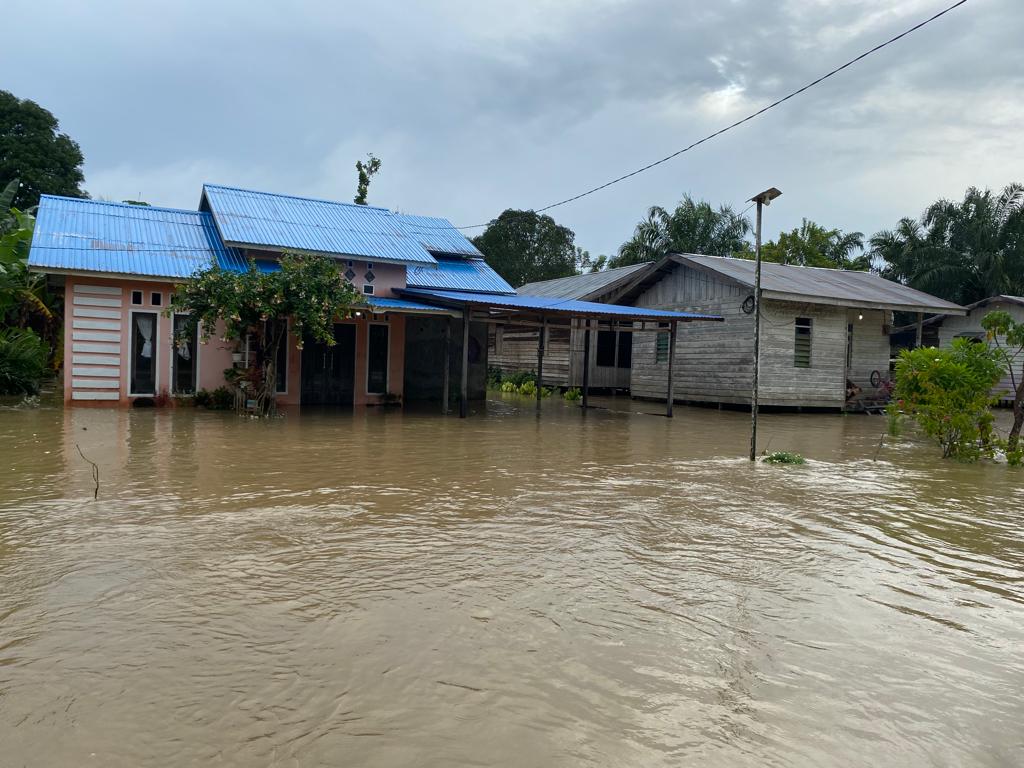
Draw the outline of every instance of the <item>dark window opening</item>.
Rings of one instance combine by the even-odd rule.
[[[389,326],[382,324],[373,324],[368,326],[367,373],[367,394],[386,394],[388,390]]]
[[[374,295],[374,287],[368,284],[363,286],[363,293],[369,295]]]
[[[632,354],[632,332],[619,332],[618,337],[617,367],[623,369],[631,368]]]
[[[136,395],[156,395],[156,335],[157,313],[138,312],[131,315],[131,362],[130,393]]]
[[[131,305],[142,305],[143,301],[143,294],[141,290],[133,290],[131,293]]]
[[[812,318],[803,318],[797,317],[795,323],[794,367],[805,368],[811,368],[812,323]]]
[[[172,392],[176,394],[193,394],[196,389],[198,342],[198,327],[193,327],[187,338],[181,338],[188,325],[189,317],[185,315],[174,315],[173,321]]]
[[[597,336],[596,365],[600,367],[614,367],[616,362],[616,333],[613,331],[607,331],[603,330],[598,332]]]
[[[158,292],[152,292],[151,295],[151,306],[162,306],[162,294]]]
[[[847,328],[847,339],[846,362],[846,366],[848,370],[852,368],[853,356],[854,326],[851,322]]]

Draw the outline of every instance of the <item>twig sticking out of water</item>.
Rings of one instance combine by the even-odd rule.
[[[94,491],[94,500],[98,499],[98,493],[100,485],[99,476],[99,469],[97,464],[86,457],[82,451],[78,443],[76,441],[75,446],[83,460],[84,460],[92,466],[92,477],[95,484]]]
[[[877,461],[878,456],[881,449],[883,445],[886,434],[882,433],[873,458],[873,461]]]
[[[773,439],[773,437],[770,437],[767,443],[763,449],[760,455],[763,457],[766,455]]]

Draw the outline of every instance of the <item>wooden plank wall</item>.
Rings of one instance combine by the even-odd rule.
[[[1024,322],[1024,306],[1010,302],[1000,301],[976,308],[965,316],[951,316],[944,318],[938,330],[939,346],[947,349],[955,338],[962,335],[975,335],[984,338],[985,332],[981,325],[981,321],[987,313],[999,310],[1008,311],[1017,322]],[[1011,378],[1007,372],[995,389],[1000,395],[1000,402],[1011,405],[1013,399]],[[1024,361],[1024,354],[1019,354],[1014,357],[1014,366],[1019,378],[1021,366]]]
[[[489,366],[500,368],[506,374],[518,372],[537,372],[537,350],[539,329],[510,326],[496,326],[490,337]],[[548,386],[568,386],[570,351],[570,331],[565,328],[549,328],[546,340],[543,373],[543,383]]]
[[[753,353],[753,319],[741,310],[742,302],[751,291],[718,280],[703,272],[680,266],[638,298],[635,306],[656,309],[705,312],[725,316],[725,322],[680,323],[676,350],[675,399],[699,402],[749,403]],[[655,363],[656,334],[638,333],[634,335],[631,395],[664,400],[667,386],[667,362]]]

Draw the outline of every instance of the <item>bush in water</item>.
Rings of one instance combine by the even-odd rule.
[[[0,330],[0,394],[11,395],[25,394],[32,395],[39,391],[41,381],[46,371],[49,347],[31,330],[13,329]]]

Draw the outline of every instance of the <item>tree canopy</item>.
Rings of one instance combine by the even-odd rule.
[[[357,172],[357,192],[354,198],[355,203],[361,205],[367,205],[368,191],[372,177],[380,171],[382,165],[382,161],[371,153],[369,153],[367,162],[358,160],[355,165]]]
[[[767,262],[814,267],[865,270],[870,269],[870,256],[863,253],[864,237],[861,232],[846,233],[838,229],[828,229],[805,218],[800,227],[787,232],[782,232],[776,240],[762,244],[762,259]],[[748,253],[739,253],[746,258]],[[751,251],[748,256],[754,257]]]
[[[473,239],[474,245],[484,254],[486,262],[500,275],[513,286],[578,274],[575,235],[571,229],[558,224],[549,216],[529,211],[508,209],[490,223],[482,234]]]
[[[300,348],[303,338],[312,338],[329,346],[334,346],[333,327],[335,320],[346,317],[354,306],[363,304],[362,296],[341,275],[335,262],[327,257],[284,253],[280,260],[280,270],[264,273],[251,260],[248,270],[240,273],[226,270],[214,265],[177,288],[166,314],[177,312],[188,315],[189,321],[182,330],[182,339],[190,338],[198,325],[201,331],[200,339],[205,343],[219,326],[225,340],[251,339],[254,353],[250,370],[234,383],[255,399],[257,412],[264,416],[275,410],[276,368],[279,347],[286,339],[284,320],[291,320],[291,333],[298,338]]]
[[[881,264],[881,275],[948,300],[964,304],[1001,294],[1024,295],[1024,185],[1014,182],[998,193],[973,187],[967,190],[962,201],[939,200],[929,206],[919,219],[903,218],[894,229],[878,232],[870,240],[870,252]]]
[[[0,185],[17,178],[21,183],[11,206],[24,211],[37,205],[41,194],[53,194],[74,197],[88,197],[81,185],[84,180],[82,169],[83,157],[78,144],[59,130],[59,124],[53,114],[33,101],[19,99],[10,92],[0,90]]]
[[[730,256],[749,249],[747,237],[751,230],[751,221],[725,204],[716,209],[705,201],[697,201],[687,194],[671,213],[659,206],[650,207],[646,218],[637,224],[632,238],[621,246],[618,253],[609,263],[608,267],[618,267],[651,261],[660,258],[669,252],[694,253],[723,256]]]

